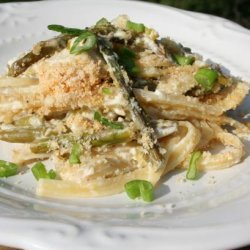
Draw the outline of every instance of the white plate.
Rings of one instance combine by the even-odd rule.
[[[168,175],[156,191],[156,200],[150,204],[145,204],[139,201],[131,201],[123,194],[97,199],[69,200],[50,200],[37,198],[34,194],[35,181],[33,177],[27,174],[0,181],[0,244],[10,245],[27,249],[75,249],[135,249],[213,249],[238,247],[250,243],[250,158],[246,157],[242,163],[230,169],[207,173],[197,182],[183,181],[185,173],[181,172]],[[90,25],[103,16],[111,19],[120,14],[128,14],[132,20],[144,23],[148,26],[153,27],[163,36],[169,36],[184,44],[207,58],[222,64],[234,74],[250,81],[249,61],[250,55],[249,45],[250,41],[250,32],[236,24],[223,19],[211,16],[183,11],[172,8],[142,2],[106,0],[76,1],[48,1],[44,2],[0,4],[0,69],[3,70],[6,62],[18,53],[28,49],[36,42],[55,34],[46,30],[48,24],[55,23],[75,27],[82,27]],[[8,144],[1,143],[0,159],[10,159],[10,148]],[[250,151],[249,145],[246,150]]]

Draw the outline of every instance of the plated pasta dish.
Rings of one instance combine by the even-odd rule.
[[[227,115],[227,111],[237,108],[249,92],[249,84],[239,78],[224,74],[219,65],[208,63],[190,49],[172,40],[168,37],[161,38],[155,30],[145,24],[133,22],[124,14],[111,21],[103,18],[91,27],[81,28],[70,28],[56,24],[49,25],[47,29],[55,31],[56,37],[37,43],[31,50],[8,62],[6,73],[0,77],[0,140],[14,144],[12,163],[0,159],[0,177],[7,178],[24,171],[31,171],[37,181],[37,196],[60,198],[83,197],[96,197],[116,194],[125,191],[131,199],[140,198],[147,202],[152,202],[154,189],[160,182],[162,177],[171,171],[178,168],[186,169],[186,180],[199,180],[199,172],[231,167],[244,160],[244,146],[242,139],[249,137],[249,127]],[[54,168],[50,169],[42,161],[49,158]]]

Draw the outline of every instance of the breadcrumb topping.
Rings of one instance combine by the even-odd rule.
[[[104,63],[95,52],[83,53],[79,55],[71,55],[67,48],[54,56],[41,62],[37,68],[37,72],[40,84],[41,92],[43,94],[46,106],[40,108],[40,112],[49,113],[52,109],[59,108],[69,107],[69,109],[74,109],[78,107],[89,106],[100,106],[103,100],[103,95],[99,92],[100,86],[110,79]]]

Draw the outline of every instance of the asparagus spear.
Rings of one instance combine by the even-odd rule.
[[[44,41],[39,42],[34,46],[32,50],[8,66],[8,76],[16,77],[21,74],[29,67],[44,57],[48,57],[52,56],[55,52],[60,51],[66,47],[68,40],[76,36],[80,36],[84,32],[88,30],[93,32],[97,34],[106,35],[111,32],[115,31],[115,27],[109,22],[105,19],[100,19],[95,26],[85,29],[81,29],[69,28],[59,25],[49,25],[48,28],[55,31],[63,33],[62,34],[54,38]]]
[[[59,145],[68,142],[72,145],[77,141],[78,143],[83,144],[88,141],[92,147],[99,147],[105,145],[110,145],[122,143],[132,141],[134,138],[134,133],[132,130],[128,129],[124,129],[122,130],[116,131],[112,130],[108,132],[106,131],[94,136],[90,136],[86,134],[84,135],[79,139],[80,138],[76,138],[71,134],[67,134],[59,136],[56,138],[45,138],[41,140],[36,141],[30,145],[30,148],[33,153],[47,153],[51,151],[51,142],[56,141]]]
[[[120,131],[114,131],[111,133],[95,139],[96,138],[91,138],[90,143],[93,147],[96,147],[106,145],[110,145],[115,144],[122,143],[130,141],[134,138],[134,133],[130,130],[124,129],[126,130]]]
[[[35,142],[31,144],[30,145],[30,149],[32,153],[37,154],[49,153],[50,151],[50,141],[47,139],[45,139],[38,142]]]
[[[118,60],[117,55],[113,52],[112,47],[108,40],[102,37],[98,36],[98,46],[100,51],[109,67],[110,74],[115,84],[120,87],[123,93],[125,99],[128,101],[130,113],[133,120],[137,126],[141,134],[141,137],[144,138],[143,143],[142,143],[144,147],[147,151],[153,164],[158,169],[163,166],[164,162],[163,156],[160,152],[158,143],[157,142],[157,138],[155,134],[154,130],[150,125],[149,119],[144,111],[140,106],[135,97],[132,88],[133,84],[125,71],[121,69],[120,65],[118,64]]]
[[[9,66],[8,72],[8,76],[12,76],[15,77],[23,73],[27,68],[41,59],[45,57],[49,57],[53,55],[54,53],[63,49],[67,46],[67,41],[73,36],[69,35],[61,35],[54,38],[44,41],[42,41],[35,45],[32,50],[22,57],[17,60]]]
[[[11,129],[6,130],[0,129],[0,140],[13,143],[28,143],[33,142],[36,138],[40,137],[42,132],[41,129],[27,128],[17,128],[19,127]]]
[[[123,124],[111,124],[114,125],[120,125],[118,129],[111,129],[105,130],[99,133],[94,135],[90,135],[87,133],[83,133],[80,137],[75,135],[71,132],[60,134],[58,132],[53,126],[51,128],[50,123],[46,124],[44,119],[35,115],[27,115],[16,120],[12,125],[6,126],[0,126],[0,140],[16,143],[33,143],[31,146],[33,153],[44,153],[48,152],[50,148],[50,144],[54,142],[58,142],[61,144],[66,141],[72,143],[78,140],[86,141],[90,141],[91,146],[96,147],[106,145],[121,143],[128,141],[131,141],[134,137],[134,131],[128,127],[124,128]],[[72,111],[78,113],[79,111]],[[108,122],[107,118],[105,121]]]
[[[44,125],[44,121],[43,118],[39,117],[35,115],[26,115],[28,116],[24,116],[20,118],[19,119],[14,121],[14,125],[17,127],[36,128],[39,128],[43,126]],[[34,126],[35,124],[35,127]]]
[[[81,138],[77,137],[72,133],[58,135],[55,130],[51,130],[49,134],[45,134],[46,128],[42,127],[33,128],[31,124],[26,123],[29,117],[24,117],[24,119],[19,121],[24,123],[13,125],[13,127],[8,129],[0,128],[0,140],[1,140],[13,143],[31,143],[30,148],[33,153],[47,153],[51,151],[51,145],[54,141],[58,143],[59,147],[66,143],[72,144],[77,141],[85,144],[88,140],[92,147],[99,147],[105,145],[109,145],[122,143],[131,141],[135,138],[135,133],[131,129],[127,128],[120,130],[106,130],[95,135],[90,135],[86,133],[81,135]],[[24,125],[26,126],[19,126]]]

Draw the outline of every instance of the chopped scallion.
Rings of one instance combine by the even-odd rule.
[[[120,55],[125,57],[132,58],[134,59],[135,57],[136,56],[134,51],[126,47],[123,47],[119,52]]]
[[[100,122],[101,122],[102,116],[97,110],[94,114],[94,120],[96,120]]]
[[[192,65],[194,63],[195,59],[194,57],[190,56],[174,55],[173,56],[173,57],[176,63],[180,65]]]
[[[137,65],[135,63],[135,55],[134,51],[131,50],[125,47],[121,49],[118,52],[119,59],[118,62],[123,66],[130,76],[135,76],[139,73],[139,69]]]
[[[49,25],[48,24],[48,29],[53,31],[60,32],[60,33],[72,35],[77,36],[81,35],[82,33],[86,31],[86,30],[79,29],[75,28],[71,28],[65,27],[61,25],[53,24]]]
[[[148,181],[144,180],[134,180],[127,182],[124,187],[127,194],[131,199],[142,198],[145,202],[149,202],[153,201],[153,192],[154,188],[152,184]]]
[[[0,160],[0,177],[7,177],[12,176],[17,174],[18,170],[18,166],[17,164],[2,160]]]
[[[54,170],[50,170],[48,173],[45,166],[42,162],[37,162],[31,169],[31,170],[33,174],[36,179],[36,180],[43,179],[55,179],[56,175],[55,171]]]
[[[56,177],[56,172],[52,169],[50,169],[48,173],[50,179],[55,179]]]
[[[75,143],[72,148],[71,153],[69,157],[69,163],[72,164],[76,164],[80,163],[80,159],[81,147],[79,144]]]
[[[102,26],[109,25],[110,24],[108,20],[106,18],[102,18],[96,22],[96,26]]]
[[[141,23],[136,23],[128,20],[126,24],[127,29],[134,31],[138,33],[141,33],[145,31],[145,25]]]
[[[115,129],[123,129],[124,127],[122,123],[108,120],[107,118],[103,117],[101,121],[101,123],[105,126]]]
[[[113,91],[109,88],[105,87],[102,88],[102,93],[108,95],[110,95],[112,92]]]
[[[197,178],[198,171],[197,166],[198,162],[200,159],[202,155],[203,154],[199,151],[197,151],[192,153],[191,158],[189,162],[189,165],[188,170],[186,176],[187,179],[192,180],[196,180]]]
[[[102,117],[102,115],[98,112],[96,111],[94,114],[94,120],[100,121],[99,122],[103,125],[109,127],[113,129],[123,129],[124,127],[124,126],[121,122],[111,121],[104,117]]]
[[[206,90],[204,91],[210,91],[213,87],[215,83],[218,78],[218,72],[216,70],[208,68],[200,68],[196,73],[194,76],[195,80]]]
[[[89,31],[86,31],[81,34],[81,35],[76,38],[70,50],[70,53],[73,54],[79,54],[83,52],[87,51],[93,48],[96,44],[96,35],[93,33]]]

